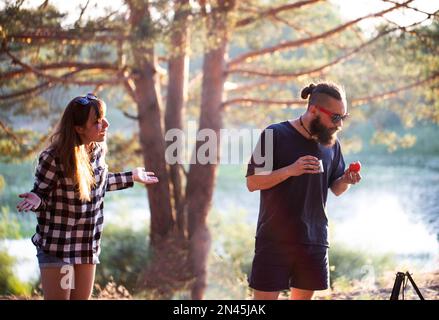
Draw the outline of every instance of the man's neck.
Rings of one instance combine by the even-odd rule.
[[[309,128],[309,121],[302,115],[301,117],[303,125],[302,127],[300,120],[300,117],[292,120],[289,120],[289,123],[302,135],[306,138],[310,140],[314,138],[310,135]]]

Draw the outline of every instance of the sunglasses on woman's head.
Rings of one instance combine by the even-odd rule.
[[[98,98],[94,95],[90,93],[88,93],[88,94],[82,97],[79,97],[74,100],[76,102],[82,105],[87,105],[89,104],[91,100],[98,100]]]

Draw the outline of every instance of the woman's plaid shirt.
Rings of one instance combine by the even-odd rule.
[[[95,187],[91,191],[91,201],[84,202],[80,200],[71,179],[65,176],[58,158],[53,151],[49,149],[42,152],[39,158],[39,163],[36,170],[34,187],[32,191],[42,199],[41,205],[35,210],[38,223],[32,241],[35,245],[50,254],[58,257],[71,264],[94,264],[99,263],[100,244],[103,227],[103,202],[106,191],[118,190],[133,186],[132,172],[112,173],[108,171],[103,152],[102,147],[97,146],[92,154],[91,161],[96,183]]]

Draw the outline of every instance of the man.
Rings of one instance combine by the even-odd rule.
[[[249,286],[254,289],[254,299],[277,299],[281,290],[290,289],[290,299],[312,299],[315,290],[326,290],[329,286],[328,249],[328,222],[326,212],[327,193],[329,188],[337,197],[349,189],[350,185],[358,183],[361,178],[359,173],[346,170],[344,161],[337,135],[347,117],[346,97],[343,89],[333,83],[320,83],[310,85],[302,90],[301,97],[307,100],[309,96],[307,111],[297,119],[270,125],[262,134],[257,147],[249,163],[246,178],[249,191],[261,190],[260,209],[256,233],[255,254],[249,279]],[[319,163],[321,159],[323,169]]]

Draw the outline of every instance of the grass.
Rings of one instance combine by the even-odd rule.
[[[0,245],[0,295],[11,295],[26,296],[30,296],[33,288],[34,283],[25,283],[19,280],[14,273],[13,267],[16,263],[16,259],[8,254]]]

